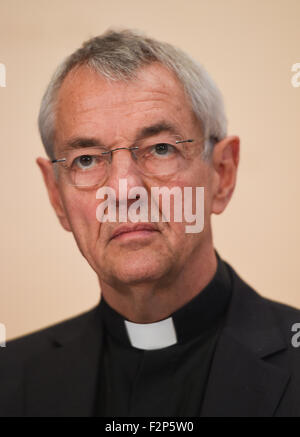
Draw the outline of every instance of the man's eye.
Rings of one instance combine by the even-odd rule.
[[[73,163],[73,167],[78,167],[81,169],[85,169],[93,167],[97,162],[97,158],[96,156],[88,155],[83,155],[76,158]]]
[[[175,147],[167,143],[161,143],[154,145],[152,150],[154,154],[164,156],[168,156],[175,152],[176,151]]]

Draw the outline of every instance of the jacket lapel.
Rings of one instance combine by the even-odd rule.
[[[276,408],[288,381],[289,376],[287,372],[264,361],[245,348],[244,346],[237,342],[233,336],[224,331],[217,348],[211,371],[204,403],[202,411],[202,416],[207,417],[253,417],[272,416]]]
[[[33,358],[25,368],[25,415],[32,417],[44,416],[46,410],[47,416],[56,417],[79,417],[92,416],[98,388],[98,370],[100,366],[99,360],[101,355],[102,345],[102,331],[100,323],[100,313],[97,308],[92,310],[88,321],[84,327],[81,326],[78,332],[70,332],[65,328],[53,336],[51,349],[37,357]]]
[[[230,268],[233,276],[233,295],[224,329],[218,341],[211,369],[201,415],[213,417],[253,417],[272,416],[274,413],[289,379],[289,373],[285,370],[268,362],[268,357],[281,352],[287,347],[269,304],[268,304],[240,279],[236,273]]]

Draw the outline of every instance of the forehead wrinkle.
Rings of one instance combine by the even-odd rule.
[[[154,102],[166,102],[178,109],[186,105],[192,108],[181,83],[168,70],[166,78],[164,70],[161,78],[161,71],[157,72],[149,71],[141,69],[139,76],[135,81],[125,83],[120,81],[116,82],[111,82],[104,80],[96,73],[89,70],[80,69],[82,74],[77,71],[68,75],[65,79],[59,92],[59,106],[71,106],[75,114],[97,111],[99,106],[106,111],[112,110],[117,107],[128,106],[128,100],[132,104],[146,104],[150,105]],[[91,81],[94,86],[91,88]]]
[[[134,96],[134,93],[131,93],[130,97],[130,101],[126,98],[119,99],[118,101],[111,101],[104,104],[102,98],[99,99],[97,96],[93,96],[92,101],[89,99],[82,99],[78,98],[74,105],[71,106],[75,114],[79,113],[84,114],[91,112],[106,111],[111,111],[117,108],[123,109],[124,108],[126,109],[126,113],[135,112],[141,111],[141,105],[147,107],[142,109],[143,111],[147,111],[151,110],[162,109],[165,103],[174,107],[177,109],[182,108],[182,106],[177,99],[174,99],[174,95],[171,100],[169,93],[158,93],[165,96],[164,100],[160,97],[153,96],[150,92],[146,94],[151,94],[150,98],[146,96]],[[135,110],[131,106],[135,105],[140,106]]]
[[[90,70],[83,75],[76,74],[72,77],[66,77],[59,94],[60,106],[59,110],[62,122],[74,127],[82,125],[82,132],[77,131],[78,135],[82,133],[86,134],[88,129],[100,128],[101,111],[105,113],[116,110],[117,106],[122,112],[121,117],[117,113],[113,115],[111,122],[114,126],[114,137],[133,137],[137,130],[135,129],[129,133],[128,128],[124,130],[124,118],[141,113],[147,114],[153,112],[153,117],[149,118],[149,122],[160,121],[156,114],[160,111],[165,113],[165,118],[161,113],[159,119],[164,118],[179,128],[187,122],[189,125],[188,114],[194,122],[195,115],[190,102],[180,82],[172,75],[157,72],[149,71],[144,75],[145,71],[140,70],[140,76],[133,81],[125,83],[104,81],[97,73],[92,79]],[[172,117],[169,117],[168,110],[172,107]],[[84,116],[77,125],[80,114]],[[95,86],[91,88],[91,82]],[[64,85],[67,85],[64,91]],[[78,85],[80,90],[78,93]]]

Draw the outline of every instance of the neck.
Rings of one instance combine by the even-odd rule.
[[[115,288],[104,282],[99,279],[102,293],[110,307],[129,320],[136,323],[152,323],[164,319],[187,303],[207,286],[213,277],[217,268],[217,259],[212,245],[206,251],[202,250],[200,254],[196,254],[188,264],[176,275],[172,275],[172,279],[166,283],[161,279],[157,281],[130,285],[127,284],[126,287]]]

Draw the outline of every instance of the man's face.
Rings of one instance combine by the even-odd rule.
[[[109,174],[103,185],[113,188],[118,196],[119,178],[127,179],[128,190],[135,186],[144,187],[150,195],[150,189],[154,186],[181,187],[205,187],[205,220],[204,230],[197,234],[189,234],[185,232],[186,223],[168,222],[153,223],[154,230],[130,232],[114,237],[115,232],[125,223],[100,223],[96,218],[96,209],[100,202],[96,197],[97,188],[79,188],[68,184],[64,173],[60,170],[57,185],[58,195],[64,216],[64,228],[72,231],[82,253],[101,279],[112,286],[123,284],[135,284],[153,281],[171,281],[181,272],[194,262],[195,258],[210,240],[210,226],[212,171],[210,166],[202,160],[200,155],[196,156],[184,170],[163,181],[147,176],[143,176],[137,169],[128,150],[114,151]],[[84,67],[71,71],[65,79],[59,92],[56,116],[55,156],[63,156],[68,143],[78,139],[92,139],[102,144],[107,148],[130,147],[143,129],[164,124],[171,126],[184,139],[195,139],[193,146],[202,147],[202,132],[181,85],[173,74],[159,64],[155,63],[140,70],[137,79],[128,82],[108,81],[94,72]],[[171,134],[167,132],[151,133],[150,137],[154,144]]]

